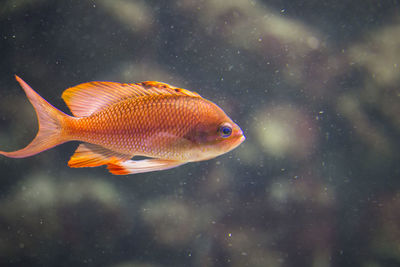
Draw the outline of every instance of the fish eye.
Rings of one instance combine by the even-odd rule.
[[[219,132],[223,138],[225,138],[229,137],[232,133],[232,128],[230,124],[228,123],[226,123],[222,125],[219,128]]]

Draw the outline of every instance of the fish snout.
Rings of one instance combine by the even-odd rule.
[[[243,132],[239,127],[238,129],[233,135],[234,139],[236,140],[235,143],[235,147],[241,144],[246,138]]]

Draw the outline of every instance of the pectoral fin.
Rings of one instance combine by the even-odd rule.
[[[169,160],[159,159],[146,159],[137,161],[131,160],[121,161],[115,160],[107,164],[107,168],[112,174],[119,175],[123,175],[141,173],[164,170],[176,167],[186,163],[185,162]]]

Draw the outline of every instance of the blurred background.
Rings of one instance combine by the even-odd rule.
[[[63,90],[80,83],[95,80],[126,82],[157,80],[195,91],[221,106],[244,131],[247,139],[238,149],[210,161],[188,164],[172,170],[119,177],[109,174],[105,168],[70,169],[66,164],[78,144],[71,142],[27,159],[0,158],[0,266],[102,266],[119,267],[154,266],[308,266],[317,267],[340,266],[400,266],[400,82],[400,3],[396,0],[319,1],[291,0],[181,0],[173,1],[151,0],[57,0],[2,0],[0,10],[0,149],[8,152],[25,146],[36,135],[37,123],[33,108],[14,78],[17,73],[55,107],[70,113],[60,97]]]

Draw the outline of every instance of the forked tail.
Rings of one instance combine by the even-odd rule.
[[[68,141],[63,135],[62,130],[63,132],[63,120],[69,116],[61,112],[51,105],[38,94],[27,84],[20,78],[16,75],[16,79],[20,84],[24,90],[29,100],[32,104],[37,114],[39,127],[38,133],[31,143],[24,148],[13,152],[8,152],[0,151],[0,154],[8,157],[17,158],[22,158],[34,155],[48,149],[65,142]]]

